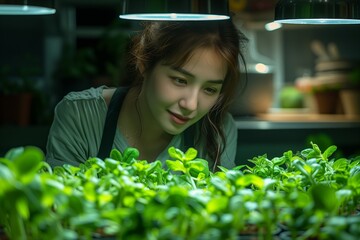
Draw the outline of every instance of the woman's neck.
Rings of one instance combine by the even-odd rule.
[[[145,101],[139,96],[139,92],[137,89],[131,88],[124,100],[118,122],[118,126],[130,146],[137,148],[139,150],[141,159],[145,159],[150,161],[154,160],[161,153],[171,140],[173,136],[163,131],[163,130],[156,122],[150,114],[148,114],[148,107]]]

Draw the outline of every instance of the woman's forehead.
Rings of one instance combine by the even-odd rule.
[[[219,52],[211,48],[198,48],[191,53],[185,61],[181,63],[182,62],[163,61],[162,64],[169,66],[173,69],[183,73],[186,75],[189,75],[189,77],[198,77],[205,78],[211,80],[224,80],[227,72],[227,63]]]
[[[221,53],[216,48],[211,46],[207,47],[201,46],[203,47],[198,47],[191,50],[192,51],[185,52],[177,51],[177,55],[175,50],[173,54],[172,54],[164,58],[161,62],[165,64],[174,66],[179,67],[183,67],[192,61],[196,61],[199,57],[202,57],[203,52],[211,52],[212,57],[208,60],[216,60],[221,61],[223,65],[227,66],[227,62]]]

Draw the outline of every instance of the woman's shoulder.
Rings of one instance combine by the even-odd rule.
[[[99,86],[101,87],[91,88],[80,91],[73,91],[64,96],[62,100],[56,105],[55,109],[55,113],[60,114],[65,114],[76,113],[80,111],[84,114],[85,113],[93,113],[97,112],[98,115],[101,112],[106,112],[106,102],[102,94],[104,89],[109,88],[105,86]]]
[[[224,127],[227,128],[232,128],[236,127],[236,123],[234,118],[232,114],[228,112],[225,115],[223,123],[224,123]]]
[[[99,124],[101,125],[106,115],[107,109],[106,102],[102,94],[103,90],[108,88],[104,86],[94,88],[90,88],[85,90],[79,91],[74,91],[67,94],[55,107],[55,116],[61,116],[62,121],[66,121],[73,122],[73,124],[83,124],[87,126],[91,126],[95,124]]]
[[[103,98],[103,91],[106,89],[111,89],[106,86],[102,86],[94,88],[94,87],[87,89],[79,91],[73,91],[68,93],[64,98],[65,100],[72,101],[85,100],[89,100]]]

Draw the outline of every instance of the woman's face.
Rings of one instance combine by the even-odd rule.
[[[227,69],[226,63],[214,49],[202,48],[195,51],[193,55],[185,65],[179,68],[159,62],[152,71],[144,75],[145,78],[140,99],[143,104],[142,111],[144,121],[153,128],[157,127],[169,134],[174,135],[181,133],[187,128],[195,123],[208,113],[217,101],[226,75]]]

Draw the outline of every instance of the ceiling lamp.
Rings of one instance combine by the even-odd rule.
[[[122,13],[119,17],[123,19],[136,20],[172,21],[196,21],[229,19],[228,0],[123,0],[122,5]]]
[[[0,0],[0,15],[43,15],[52,14],[56,13],[54,0]]]
[[[275,21],[280,23],[299,24],[360,24],[360,0],[279,0],[276,5],[275,10]]]

